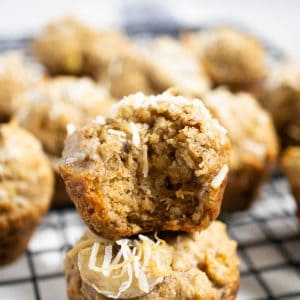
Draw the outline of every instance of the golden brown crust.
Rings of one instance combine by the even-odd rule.
[[[58,209],[56,208],[61,208],[73,205],[73,203],[70,199],[65,187],[65,184],[62,178],[59,173],[58,169],[59,159],[55,157],[50,157],[50,159],[52,167],[54,174],[55,184],[54,189],[54,193],[52,197],[51,204],[51,208]]]
[[[282,172],[286,175],[290,185],[291,190],[295,198],[298,208],[298,216],[300,219],[300,147],[288,147],[283,153],[281,159],[281,168]]]
[[[235,299],[239,285],[239,264],[236,252],[236,243],[228,239],[225,227],[221,222],[213,222],[207,229],[200,233],[189,234],[182,234],[174,233],[170,236],[165,234],[163,237],[172,248],[174,250],[171,273],[165,277],[163,282],[158,284],[147,294],[134,298],[136,300],[150,300],[154,299],[159,300],[171,299],[180,300],[196,299],[203,300],[209,299],[214,300],[231,300]],[[79,264],[77,259],[80,248],[80,244],[76,251],[72,250],[66,255],[65,264],[65,274],[67,282],[67,291],[70,300],[81,300],[85,299],[94,300],[104,300],[108,298],[100,294],[86,282],[82,280],[78,266]]]
[[[67,190],[81,216],[91,229],[105,237],[112,239],[144,232],[163,230],[178,230],[193,231],[205,228],[218,216],[225,185],[230,146],[223,129],[210,115],[199,100],[192,101],[166,94],[149,97],[139,94],[130,97],[129,101],[142,100],[142,103],[155,103],[147,108],[140,108],[122,103],[115,119],[108,119],[105,125],[93,123],[77,131],[67,139],[60,168],[60,172],[66,184]],[[133,143],[131,126],[135,126],[141,141],[136,147]],[[146,175],[144,168],[147,164]],[[146,148],[146,161],[144,158]]]
[[[0,264],[9,263],[26,250],[28,241],[39,222],[48,209],[53,188],[53,176],[49,161],[42,151],[40,143],[29,133],[14,124],[7,124],[0,127],[0,196]]]

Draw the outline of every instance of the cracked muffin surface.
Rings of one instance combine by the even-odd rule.
[[[34,230],[47,210],[49,206],[53,188],[53,177],[49,161],[43,152],[39,141],[28,132],[20,128],[14,123],[0,125],[0,264],[5,264],[14,260],[26,250],[27,244]]]
[[[64,205],[70,202],[64,188],[62,181],[57,172],[57,160],[61,155],[65,139],[68,133],[73,131],[77,126],[81,126],[88,122],[100,114],[107,115],[114,101],[106,89],[87,78],[79,78],[63,76],[52,79],[46,80],[33,89],[29,90],[17,96],[25,103],[17,112],[15,116],[20,125],[34,134],[41,142],[52,163],[53,169],[56,175],[56,186],[53,203],[56,206]]]
[[[207,94],[203,101],[212,114],[228,132],[228,136],[231,142],[231,157],[229,165],[229,170],[228,183],[225,190],[222,208],[226,211],[231,211],[240,210],[248,208],[255,198],[258,192],[260,187],[270,174],[277,158],[278,150],[278,146],[276,134],[272,120],[269,115],[257,102],[250,94],[244,93],[240,93],[234,94],[224,88],[219,88]]]
[[[293,146],[289,146],[283,153],[281,159],[281,168],[282,172],[286,175],[292,192],[295,198],[298,208],[298,216],[300,219],[300,147]]]
[[[65,260],[65,274],[67,281],[67,288],[69,299],[74,300],[95,299],[99,300],[110,299],[142,299],[146,300],[155,299],[159,300],[170,299],[184,300],[193,299],[231,300],[235,298],[239,284],[239,262],[236,251],[236,242],[229,239],[225,225],[215,220],[205,231],[190,233],[163,233],[158,235],[141,235],[128,239],[124,239],[113,242],[102,238],[90,232],[86,233],[81,239],[67,254]]]
[[[156,96],[146,96],[140,93],[126,97],[113,108],[113,118],[97,120],[76,131],[66,141],[60,168],[60,173],[64,180],[69,194],[82,218],[93,231],[107,238],[114,239],[143,232],[163,230],[173,230],[196,231],[207,227],[218,215],[226,182],[230,152],[230,144],[225,131],[211,115],[200,100],[187,100],[183,97],[173,96],[169,92]]]

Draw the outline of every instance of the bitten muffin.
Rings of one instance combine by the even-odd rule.
[[[230,156],[230,144],[225,131],[211,115],[200,100],[189,100],[166,93],[156,96],[149,96],[139,93],[125,98],[112,109],[113,117],[101,123],[96,121],[76,131],[66,140],[60,172],[64,180],[69,194],[82,218],[93,231],[106,238],[115,239],[143,232],[166,230],[194,231],[206,228],[218,215],[226,182],[228,168],[227,164]]]
[[[232,148],[231,157],[229,167],[228,183],[225,191],[222,209],[225,211],[231,211],[242,210],[248,208],[255,198],[262,184],[270,174],[278,153],[278,147],[276,133],[271,119],[267,112],[264,110],[250,94],[244,93],[233,94],[224,88],[219,88],[206,95],[204,102],[214,117],[227,129]]]
[[[290,185],[291,190],[296,200],[296,202],[298,206],[298,216],[300,219],[300,147],[288,147],[283,153],[281,159],[281,168],[282,172],[286,175]]]
[[[265,77],[266,73],[265,51],[261,44],[253,37],[249,34],[237,30],[232,28],[224,27],[218,27],[196,33],[187,33],[182,36],[182,42],[191,52],[195,54],[199,61],[203,66],[208,75],[217,85],[222,84],[228,85],[233,87],[253,85],[260,81]]]
[[[235,299],[239,284],[239,262],[236,251],[236,242],[229,239],[225,225],[220,222],[214,221],[205,231],[192,233],[167,233],[158,235],[142,235],[128,239],[123,239],[113,242],[97,236],[89,231],[82,238],[66,255],[65,264],[65,274],[67,281],[67,292],[70,300],[97,299],[142,299],[146,300],[155,299],[159,300],[170,299],[184,300],[192,299],[207,300],[205,299],[228,300]]]
[[[39,36],[34,41],[32,47],[34,53],[40,61],[46,68],[50,74],[55,75],[60,74],[75,75],[79,75],[83,73],[84,65],[84,51],[97,39],[98,33],[78,20],[72,17],[65,17],[47,25]]]
[[[279,135],[280,135],[283,146],[292,145],[300,145],[300,70],[300,66],[292,62],[286,62],[274,69],[269,76],[263,87],[263,92],[260,97],[262,105],[269,111],[273,118]]]
[[[210,88],[210,81],[201,68],[196,59],[181,46],[176,40],[169,37],[160,37],[146,44],[135,45],[136,48],[119,57],[118,59],[112,62],[108,71],[107,76],[110,83],[112,94],[117,97],[126,96],[131,93],[140,92],[147,94],[159,94],[171,87],[176,87],[179,93],[184,96],[191,97],[202,97]]]
[[[29,88],[31,88],[35,85],[41,80],[42,74],[41,70],[38,69],[36,65],[30,64],[26,62],[24,56],[20,52],[12,51],[11,52],[7,52],[0,55],[0,121],[6,121],[11,118],[16,109],[22,105],[21,99],[14,97],[19,93]]]
[[[20,125],[34,134],[41,142],[52,163],[56,176],[56,186],[55,193],[52,204],[56,207],[70,203],[62,181],[57,172],[57,160],[61,155],[65,138],[69,132],[72,132],[76,126],[81,126],[89,121],[99,115],[107,115],[114,100],[110,96],[106,89],[99,85],[95,84],[92,80],[85,78],[79,78],[67,77],[58,77],[45,81],[33,89],[18,95],[26,103],[16,114],[16,118]]]
[[[53,177],[49,161],[43,152],[39,141],[26,131],[20,128],[14,123],[0,125],[0,265],[10,263],[25,251],[29,240],[42,217],[46,212],[48,208],[53,189]]]

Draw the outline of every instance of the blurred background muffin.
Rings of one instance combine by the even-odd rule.
[[[199,64],[202,65],[207,74],[216,85],[226,85],[234,89],[246,89],[261,82],[264,78],[267,71],[265,50],[259,41],[249,34],[233,28],[225,27],[218,27],[194,33],[187,33],[182,36],[182,42],[198,60]]]
[[[222,209],[228,212],[247,209],[255,199],[258,194],[260,187],[271,174],[273,168],[276,163],[278,148],[276,133],[273,124],[272,120],[268,113],[259,105],[254,97],[246,93],[240,93],[234,94],[224,88],[219,88],[207,94],[204,98],[204,102],[215,118],[227,129],[232,149],[229,170],[228,184],[225,191]]]
[[[56,186],[53,198],[53,207],[62,206],[69,202],[64,186],[57,172],[57,161],[61,155],[65,139],[68,133],[74,131],[77,126],[81,126],[92,119],[99,115],[107,115],[110,108],[114,101],[106,89],[87,78],[80,78],[63,76],[51,79],[47,79],[34,88],[16,96],[25,104],[17,111],[15,117],[20,125],[34,134],[41,142],[45,151],[51,160],[53,169],[56,175]]]
[[[39,60],[46,68],[49,73],[53,75],[68,74],[75,75],[79,75],[83,73],[84,63],[83,55],[85,48],[89,46],[97,36],[96,31],[85,24],[81,23],[78,19],[68,16],[52,22],[45,27],[39,37],[34,40],[32,47],[34,53]]]
[[[286,175],[292,192],[297,204],[298,208],[298,216],[300,219],[300,147],[296,147],[294,146],[292,147],[288,147],[284,152],[282,155],[281,160],[281,166],[282,172]]]
[[[270,113],[273,118],[275,125],[281,140],[282,146],[293,145],[300,145],[300,65],[293,61],[284,61],[274,68],[270,73],[263,86],[263,88],[259,98],[262,104]]]
[[[24,56],[21,52],[13,51],[8,51],[0,54],[0,122],[6,121],[10,119],[15,111],[22,105],[22,99],[15,97],[17,94],[35,86],[42,78],[42,71],[37,66],[30,63],[26,60]]]
[[[10,263],[20,256],[26,250],[28,242],[41,219],[47,211],[49,206],[53,190],[53,175],[50,164],[46,156],[43,152],[40,142],[30,133],[18,127],[16,123],[0,124],[0,265]]]

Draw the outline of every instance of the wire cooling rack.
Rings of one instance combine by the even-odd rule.
[[[237,240],[239,244],[239,254],[241,262],[241,285],[237,300],[272,299],[300,299],[300,234],[298,222],[295,216],[295,204],[289,192],[286,180],[278,177],[265,185],[259,198],[250,211],[223,218],[227,224],[231,237]],[[0,299],[19,299],[26,300],[39,299],[43,300],[66,299],[66,286],[63,274],[63,264],[64,254],[80,237],[86,228],[74,209],[70,208],[62,210],[50,212],[43,220],[29,245],[28,251],[15,263],[6,267],[0,268]]]
[[[278,177],[273,179],[263,187],[259,197],[252,209],[246,212],[222,217],[227,224],[231,237],[239,242],[239,254],[241,262],[241,284],[237,300],[289,299],[300,300],[300,232],[298,220],[295,216],[295,204],[289,191],[287,183],[283,178]],[[71,247],[80,237],[86,228],[74,209],[70,208],[48,213],[37,230],[29,245],[28,251],[16,263],[0,268],[0,300],[62,300],[67,299],[66,292],[66,286],[63,274],[63,263],[65,251]],[[152,21],[152,27],[147,24],[140,26],[134,26],[130,24],[125,24],[125,29],[132,35],[144,35],[145,31],[152,35],[164,33],[175,35],[183,28],[173,23],[162,25]],[[27,51],[30,38],[14,40],[0,40],[0,52],[11,49],[22,49]],[[283,55],[282,51],[269,43],[265,43],[271,57],[276,60],[280,59]]]

